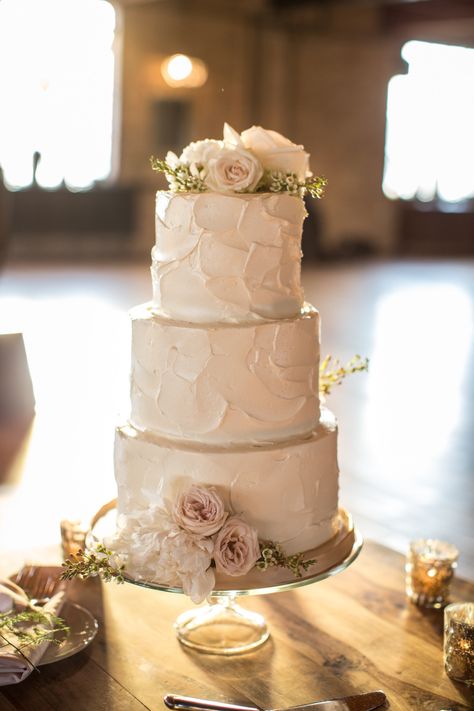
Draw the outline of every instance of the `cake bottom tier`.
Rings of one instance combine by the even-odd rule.
[[[243,516],[248,523],[257,529],[260,540],[270,540],[281,545],[287,555],[309,550],[329,540],[337,531],[338,491],[337,439],[337,424],[331,412],[323,409],[318,427],[309,435],[270,445],[212,447],[190,442],[170,440],[139,431],[130,425],[117,428],[115,446],[115,473],[118,489],[118,512],[122,517],[133,516],[150,506],[171,505],[177,495],[193,484],[215,487],[229,511]]]

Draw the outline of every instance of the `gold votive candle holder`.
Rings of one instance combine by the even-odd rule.
[[[444,611],[444,653],[445,669],[448,676],[454,680],[465,683],[470,686],[474,686],[474,602],[449,604]]]
[[[81,520],[70,520],[64,519],[60,521],[61,543],[63,559],[65,560],[71,556],[75,556],[80,550],[84,550],[87,531],[87,527]]]
[[[405,569],[406,573],[406,593],[410,600],[422,607],[441,608],[448,602],[451,582],[456,567],[459,554],[458,549],[450,543],[434,539],[418,539],[410,543]]]

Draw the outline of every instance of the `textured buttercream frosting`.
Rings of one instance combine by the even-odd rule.
[[[323,408],[320,422],[314,431],[305,437],[294,437],[283,443],[251,446],[241,445],[222,447],[169,439],[142,432],[128,425],[117,430],[115,446],[115,470],[118,487],[119,514],[124,517],[146,507],[160,505],[169,506],[183,489],[194,483],[204,486],[214,486],[228,509],[244,517],[246,521],[257,529],[260,538],[279,542],[288,554],[310,549],[328,540],[336,531],[338,496],[337,428],[334,416]]]
[[[303,293],[300,282],[302,226],[306,213],[302,199],[288,194],[261,193],[234,195],[209,192],[201,193],[175,193],[158,191],[156,201],[156,244],[152,251],[153,300],[156,307],[164,314],[174,319],[196,322],[244,321],[265,318],[274,319],[297,315],[303,304]]]
[[[217,496],[230,523],[235,516],[255,539],[279,543],[287,555],[310,550],[329,540],[336,532],[338,521],[337,425],[334,416],[319,404],[319,313],[304,301],[300,280],[302,227],[306,213],[299,186],[290,192],[232,192],[226,182],[237,175],[247,181],[246,167],[256,166],[231,130],[232,148],[213,140],[190,145],[186,172],[174,174],[174,192],[158,191],[156,198],[156,243],[152,250],[153,301],[132,309],[131,422],[117,429],[115,444],[115,474],[118,487],[119,526],[133,536],[141,526],[156,542],[169,534],[167,516],[176,516],[176,502],[197,488],[202,496]],[[306,180],[307,153],[287,140],[254,127],[251,134],[267,155],[259,170],[266,168],[265,160],[283,160],[282,175],[290,178],[295,169],[285,169],[287,158],[300,162]],[[139,573],[156,575],[154,542],[149,551],[138,545]],[[217,187],[198,175],[201,164],[207,169],[203,177],[217,179]],[[172,570],[166,558],[162,574]],[[214,574],[207,561],[204,574]],[[178,527],[181,538],[190,532]],[[277,185],[273,179],[264,189]],[[178,167],[181,159],[171,156]]]
[[[173,321],[156,315],[148,304],[132,309],[131,423],[139,428],[160,434],[203,442],[231,444],[237,442],[276,441],[313,430],[319,418],[319,313],[309,305],[297,317],[285,320],[253,322],[242,325],[227,324],[201,325]]]

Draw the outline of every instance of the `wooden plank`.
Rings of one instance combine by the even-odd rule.
[[[117,681],[103,670],[85,653],[80,653],[74,657],[55,664],[42,667],[39,673],[34,672],[21,684],[1,688],[0,697],[0,711],[8,711],[13,709],[21,711],[144,711],[148,708],[136,698]]]
[[[452,683],[444,673],[442,649],[442,611],[422,610],[406,600],[404,590],[403,557],[379,544],[368,543],[358,561],[343,574],[306,588],[280,594],[246,599],[242,605],[265,614],[272,632],[271,641],[254,653],[228,658],[196,653],[181,647],[174,636],[173,620],[192,604],[182,596],[141,589],[130,585],[102,585],[96,581],[74,584],[71,594],[101,619],[100,633],[89,649],[73,658],[44,669],[19,686],[1,689],[0,709],[91,711],[134,709],[162,709],[162,695],[173,692],[232,701],[253,702],[264,708],[275,708],[380,688],[387,693],[392,711],[437,711],[455,706],[458,711],[470,709],[474,701],[466,688]],[[474,584],[456,579],[454,587],[454,599],[474,599]]]

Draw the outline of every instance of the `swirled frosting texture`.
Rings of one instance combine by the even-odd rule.
[[[230,195],[209,192],[184,194],[158,191],[156,201],[156,243],[152,251],[153,300],[156,307],[164,314],[174,319],[202,323],[284,318],[296,315],[303,305],[303,293],[300,282],[302,226],[306,213],[303,201],[295,196],[271,193]]]
[[[333,536],[338,502],[337,430],[334,417],[328,410],[322,410],[321,420],[317,428],[306,437],[294,438],[284,443],[262,446],[215,447],[157,437],[126,426],[117,430],[115,446],[115,474],[118,487],[118,513],[125,517],[135,511],[151,505],[170,505],[180,491],[193,484],[216,487],[228,510],[243,516],[248,523],[256,528],[260,539],[270,539],[281,544],[286,552],[290,554],[310,549],[323,543]]]
[[[313,430],[319,419],[318,373],[319,369],[319,313],[309,307],[296,318],[239,325],[201,325],[185,324],[158,317],[146,304],[132,310],[131,422],[140,429],[153,431],[160,434],[203,442],[231,444],[237,442],[276,441]]]

